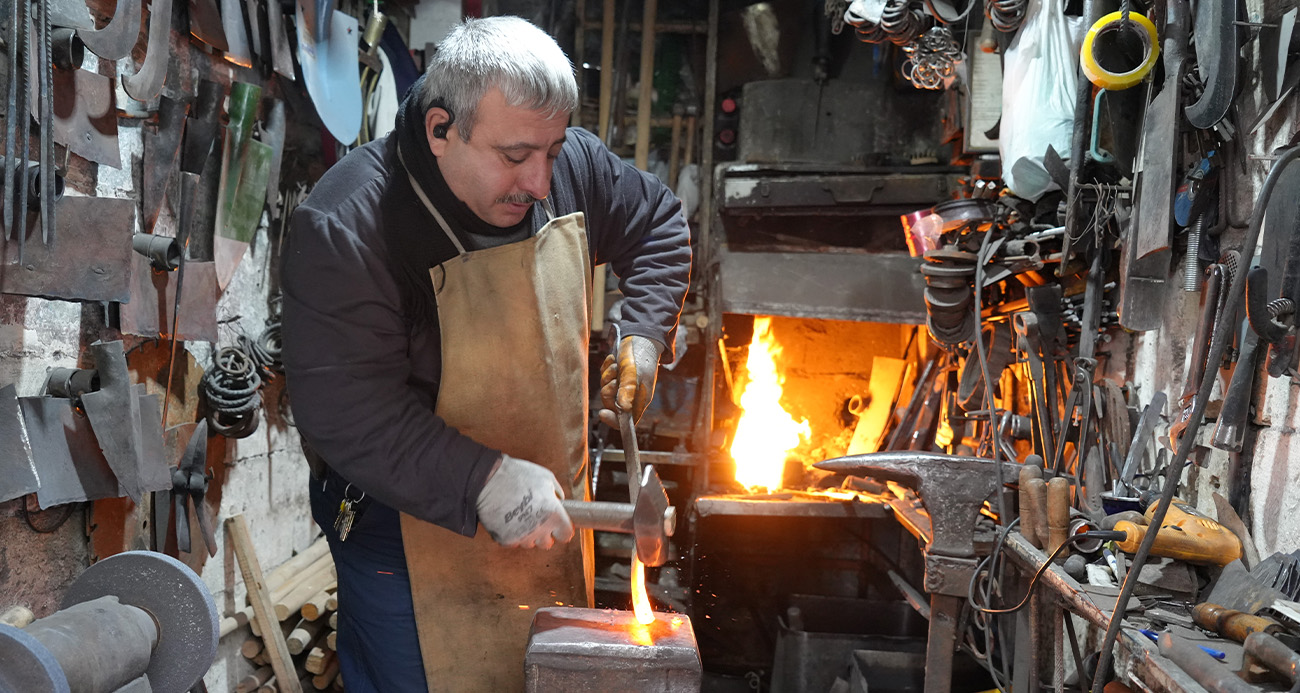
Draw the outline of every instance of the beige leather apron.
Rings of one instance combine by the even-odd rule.
[[[466,251],[413,179],[412,186],[461,254],[431,270],[441,331],[442,373],[435,413],[475,441],[552,470],[570,498],[586,498],[588,340],[591,268],[582,213],[550,220],[533,238],[485,250]],[[481,526],[473,540],[404,514],[401,523],[422,655],[429,691],[488,692],[522,691],[524,680],[524,654],[535,609],[558,604],[592,606],[594,562],[591,531],[580,532],[573,542],[549,550],[509,549],[498,546]]]

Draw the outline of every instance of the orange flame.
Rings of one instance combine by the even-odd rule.
[[[746,363],[748,380],[739,398],[739,404],[744,411],[729,452],[736,463],[736,480],[751,490],[780,488],[787,454],[797,448],[802,440],[812,434],[807,420],[797,421],[780,405],[784,378],[777,372],[776,357],[782,352],[771,333],[771,317],[756,317],[754,325],[754,333]]]
[[[631,591],[633,602],[633,609],[636,620],[643,625],[649,625],[655,621],[655,616],[648,598],[645,583],[645,566],[634,553],[632,558]]]

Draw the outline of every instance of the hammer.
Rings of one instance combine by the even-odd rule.
[[[635,538],[637,555],[644,564],[651,567],[662,565],[668,560],[668,538],[674,534],[676,517],[675,507],[670,505],[666,492],[657,473],[651,465],[646,465],[643,471],[640,487],[635,502],[625,503],[594,501],[564,500],[562,504],[575,526],[594,530],[633,534]]]

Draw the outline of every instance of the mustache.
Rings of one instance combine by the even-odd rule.
[[[495,201],[502,204],[531,204],[539,201],[543,198],[537,198],[524,192],[502,196]]]

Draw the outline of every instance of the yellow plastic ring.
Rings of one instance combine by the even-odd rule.
[[[1139,84],[1152,71],[1159,54],[1159,43],[1156,27],[1144,14],[1130,11],[1128,23],[1124,21],[1122,12],[1118,11],[1101,17],[1086,33],[1081,49],[1081,62],[1084,73],[1094,85],[1109,90],[1124,90]],[[1094,43],[1099,36],[1107,33],[1121,31],[1134,31],[1136,27],[1137,34],[1144,43],[1145,57],[1139,66],[1130,71],[1122,73],[1112,72],[1104,68],[1098,63],[1094,50]]]

